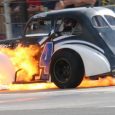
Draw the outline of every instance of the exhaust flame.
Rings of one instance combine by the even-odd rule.
[[[17,70],[22,69],[18,72],[18,76],[17,80],[20,81],[31,81],[32,77],[32,75],[37,74],[39,74],[39,69],[38,55],[40,52],[40,48],[36,45],[31,45],[27,47],[23,47],[22,45],[18,45],[15,49],[5,48],[1,47],[0,50],[3,53],[7,55],[13,64],[15,68],[15,70]],[[58,88],[52,83],[36,83],[32,84],[10,84],[8,85],[8,89],[13,91],[20,90],[30,90],[45,89]],[[106,86],[111,86],[115,85],[115,79],[114,79],[110,76],[105,77],[107,78],[101,78],[98,80],[91,80],[87,78],[84,78],[84,79],[80,85],[79,87],[89,87]],[[3,74],[5,76],[0,76],[0,84],[4,84],[1,79],[4,78],[5,80],[3,81],[7,81],[9,79],[11,79],[12,82],[12,78],[8,78],[7,75]],[[9,73],[11,73],[12,68],[11,70],[10,67],[11,68],[9,65]],[[0,69],[0,71],[2,67],[1,65]],[[3,65],[6,66],[8,65]],[[1,61],[1,57],[0,59]]]
[[[31,45],[28,47],[23,47],[20,45],[18,45],[15,49],[5,48],[1,48],[0,51],[6,54],[10,57],[10,59],[12,62],[15,68],[15,70],[17,70],[22,69],[18,72],[18,76],[17,80],[20,81],[30,81],[32,79],[32,75],[37,74],[35,73],[39,73],[38,64],[38,60],[36,59],[37,57],[35,59],[35,56],[37,56],[39,52],[39,49],[37,45]]]
[[[100,78],[97,80],[91,80],[87,78],[86,80],[84,77],[84,79],[80,85],[79,87],[97,87],[104,86],[102,87],[107,86],[114,86],[115,84],[115,79],[110,76],[106,76],[106,78]]]
[[[113,86],[115,85],[115,78],[114,80],[111,76],[107,76],[107,77],[102,79],[101,77],[99,80],[95,80],[85,79],[84,77],[84,79],[80,85],[79,84],[79,88],[83,88],[98,87]],[[47,89],[58,88],[54,85],[56,84],[50,83],[39,83],[41,84],[37,83],[39,84],[22,84],[18,85],[14,84],[16,85],[13,84],[9,85],[8,89],[12,90],[10,91],[21,90],[32,90],[43,89]]]

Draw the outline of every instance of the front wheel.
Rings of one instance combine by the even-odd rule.
[[[79,55],[75,52],[71,50],[67,49],[63,49],[65,50],[60,50],[55,53],[52,58],[50,69],[50,72],[52,80],[56,85],[57,86],[60,88],[64,89],[65,88],[74,88],[78,86],[81,82],[83,79],[84,73],[84,69],[82,60]]]

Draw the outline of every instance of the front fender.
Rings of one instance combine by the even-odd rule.
[[[80,55],[84,64],[85,71],[85,75],[88,76],[92,76],[101,74],[110,72],[111,70],[110,64],[108,60],[104,55],[104,54],[100,52],[97,50],[85,45],[81,44],[64,44],[62,45],[57,47],[56,44],[54,48],[54,53],[59,50],[61,49],[68,48],[75,51],[76,52]]]

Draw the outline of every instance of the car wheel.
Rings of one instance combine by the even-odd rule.
[[[74,88],[78,86],[81,82],[83,79],[84,73],[84,69],[82,60],[79,55],[75,52],[71,50],[67,49],[63,49],[65,50],[60,50],[56,52],[53,56],[51,61],[50,72],[52,81],[60,88],[64,89],[65,88]]]

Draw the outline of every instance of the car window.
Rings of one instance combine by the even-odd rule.
[[[65,18],[61,19],[58,19],[56,23],[56,30],[62,34],[60,35],[71,35],[73,33],[77,33],[77,30],[81,30],[81,28],[78,29],[77,27],[80,27],[80,25],[78,26],[77,20],[76,20],[72,18]]]
[[[92,23],[94,27],[99,27],[97,28],[102,27],[100,28],[104,27],[107,27],[108,26],[106,22],[105,21],[102,16],[94,16],[92,19]]]
[[[60,31],[59,32],[63,31],[63,19],[58,19],[56,22],[55,27],[56,31]]]
[[[38,34],[45,33],[49,33],[51,30],[51,20],[37,19],[35,19],[31,21],[28,25],[26,29],[26,35],[33,34]]]
[[[105,15],[105,17],[109,23],[110,25],[115,26],[115,17],[109,15]]]
[[[72,34],[75,35],[81,35],[83,32],[83,28],[81,24],[77,19],[76,22],[73,28],[72,29]]]

